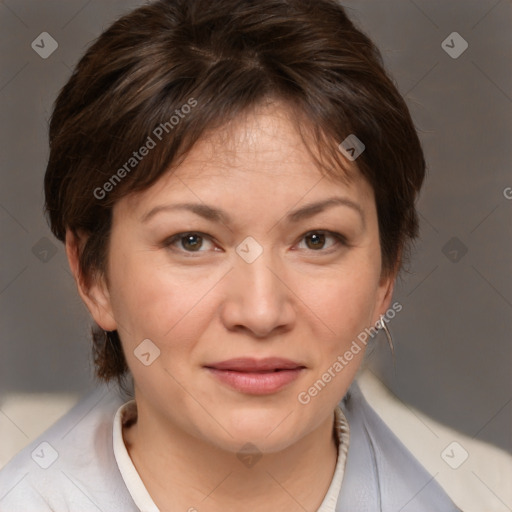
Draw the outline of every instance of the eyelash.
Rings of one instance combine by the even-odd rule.
[[[302,235],[299,241],[301,242],[309,236],[316,234],[320,234],[334,239],[336,243],[344,247],[348,247],[349,245],[345,236],[339,233],[325,230],[311,230]],[[202,232],[196,231],[189,232],[183,232],[173,235],[165,240],[162,244],[163,247],[170,248],[177,242],[179,242],[189,235],[197,235],[213,243],[212,238],[208,235]],[[327,249],[320,249],[316,250],[312,249],[309,251],[315,253],[329,254],[337,248],[332,246]],[[178,251],[188,255],[198,254],[206,251],[198,250],[200,251],[188,251],[182,248],[181,247]]]

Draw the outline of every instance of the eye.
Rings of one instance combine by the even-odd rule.
[[[185,232],[173,235],[164,241],[162,245],[173,250],[189,253],[195,253],[206,252],[209,250],[215,250],[215,245],[212,241],[210,236],[199,232]],[[311,250],[315,252],[329,252],[337,247],[337,245],[348,246],[346,239],[342,234],[328,231],[317,230],[319,231],[310,231],[303,236],[298,246],[299,249],[304,249]],[[300,245],[305,241],[305,247]]]
[[[202,233],[192,232],[188,233],[179,233],[167,239],[163,244],[166,247],[176,248],[178,250],[182,250],[186,252],[205,252],[205,250],[201,250],[204,246],[205,243],[214,246],[208,235]]]
[[[319,251],[332,249],[334,247],[338,244],[345,246],[347,245],[345,237],[341,234],[327,231],[311,231],[303,236],[302,241],[306,241],[306,248],[315,251],[319,252]],[[332,243],[328,243],[326,248],[326,244],[330,239]]]

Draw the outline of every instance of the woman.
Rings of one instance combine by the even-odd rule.
[[[354,380],[363,360],[369,337],[381,329],[402,305],[392,302],[393,285],[419,227],[414,204],[424,178],[425,166],[422,150],[406,105],[382,67],[379,51],[347,18],[341,6],[330,0],[160,0],[133,11],[109,27],[84,55],[56,102],[50,126],[50,155],[45,180],[46,206],[53,234],[64,243],[77,288],[96,324],[93,334],[96,374],[103,384],[9,463],[0,475],[0,510],[211,511],[239,510],[243,505],[252,511],[455,511],[454,504],[369,407]],[[127,385],[133,378],[133,397]]]

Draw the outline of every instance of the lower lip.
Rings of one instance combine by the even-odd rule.
[[[303,368],[264,373],[252,373],[229,370],[220,370],[212,368],[206,368],[219,380],[240,392],[249,394],[258,395],[272,394],[280,390],[293,381],[298,378]]]

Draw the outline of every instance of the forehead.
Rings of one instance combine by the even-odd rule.
[[[296,177],[308,177],[318,179],[321,175],[317,165],[301,138],[298,127],[289,110],[280,104],[272,103],[258,106],[240,115],[220,128],[208,131],[195,145],[180,165],[172,171],[176,178],[197,180],[210,176],[224,176],[234,180],[244,174],[251,173],[259,174],[262,179],[265,174],[271,174],[277,178],[292,174]]]
[[[157,182],[142,193],[125,198],[131,209],[138,209],[144,205],[162,200],[170,195],[183,192],[184,186],[189,188],[190,192],[221,198],[232,194],[236,191],[254,196],[259,191],[268,191],[274,198],[278,197],[298,200],[314,188],[318,195],[336,189],[364,202],[373,199],[373,191],[353,162],[346,161],[345,171],[339,170],[339,177],[327,176],[314,157],[316,149],[313,143],[306,145],[296,118],[284,105],[277,103],[268,103],[259,106],[217,129],[211,130],[198,141],[179,164],[163,174]]]

